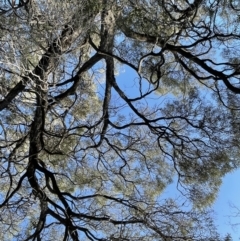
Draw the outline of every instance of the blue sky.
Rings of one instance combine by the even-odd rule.
[[[240,170],[236,170],[236,171],[228,174],[223,180],[223,181],[218,197],[213,206],[214,211],[215,209],[216,215],[216,223],[218,227],[219,232],[223,234],[230,233],[234,241],[236,240],[240,240],[240,216],[239,214],[238,217],[233,217],[237,214],[236,213],[237,210],[232,207],[235,206],[239,208],[240,210],[240,192],[239,188],[240,178]],[[239,225],[232,225],[238,223]]]

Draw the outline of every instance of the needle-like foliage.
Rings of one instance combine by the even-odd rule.
[[[211,0],[95,0],[20,0],[16,1],[0,1],[0,161],[0,239],[4,241],[11,240],[28,241],[66,240],[117,241],[140,240],[145,241],[220,240],[208,208],[216,198],[223,176],[239,166],[239,96],[240,91],[239,50],[240,38],[238,1]],[[170,197],[163,193],[170,184],[178,194],[178,198]]]

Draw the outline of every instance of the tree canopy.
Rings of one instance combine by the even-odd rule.
[[[145,240],[177,241],[186,240],[221,240],[214,226],[214,222],[208,208],[215,199],[223,176],[239,167],[239,107],[240,81],[239,57],[240,32],[239,17],[240,6],[238,1],[214,0],[57,0],[10,0],[0,1],[0,155],[1,159],[0,172],[0,240],[64,240],[89,240],[93,241],[102,240],[116,241]],[[179,200],[161,195],[170,183],[175,183],[180,195]]]

